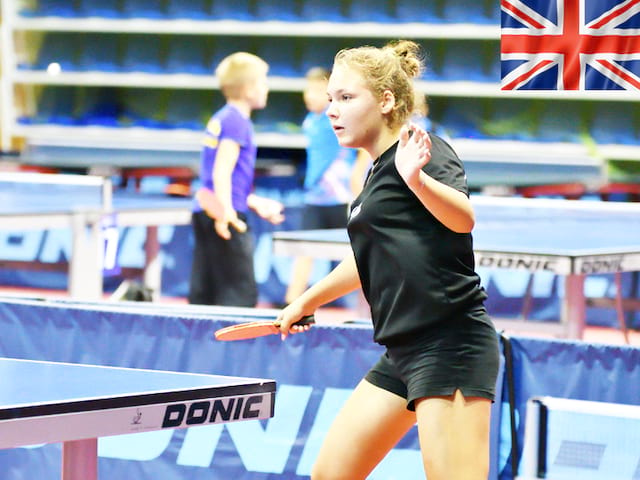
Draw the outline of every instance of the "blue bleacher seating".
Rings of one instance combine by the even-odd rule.
[[[162,43],[162,37],[155,35],[129,35],[123,38],[123,49],[122,70],[128,72],[161,73],[164,71],[164,63]]]
[[[185,73],[198,75],[213,74],[209,64],[209,43],[207,38],[200,36],[175,36],[170,39],[167,50],[166,69],[166,73]]]
[[[296,132],[300,132],[300,127],[305,115],[305,109],[303,100],[301,94],[298,100],[285,93],[275,92],[271,92],[268,101],[267,105],[264,109],[255,111],[253,116],[257,131],[287,133]]]
[[[352,0],[348,9],[347,17],[350,22],[367,22],[390,23],[395,22],[394,12],[391,10],[391,6],[389,0]]]
[[[120,0],[79,0],[79,9],[80,15],[87,17],[116,18],[122,17],[122,12],[120,2]]]
[[[301,8],[301,20],[311,22],[315,21],[342,22],[347,21],[343,9],[343,2],[338,1],[316,0],[303,0]]]
[[[397,22],[406,23],[439,23],[443,21],[441,15],[439,14],[438,7],[434,1],[416,0],[402,0],[396,2],[395,17]]]
[[[251,0],[235,0],[231,2],[228,0],[212,0],[211,11],[210,9],[211,15],[215,20],[227,20],[250,21],[256,20],[251,7]]]
[[[74,2],[70,2],[69,0],[39,0],[35,8],[25,8],[20,11],[20,15],[28,17],[36,17],[47,16],[69,18],[73,18],[79,16],[79,12],[76,8]]]
[[[164,10],[164,2],[161,0],[122,0],[122,12],[125,17],[138,18],[145,18],[158,19],[165,18],[166,14]]]
[[[447,128],[452,138],[475,138],[480,139],[488,137],[482,130],[482,124],[485,120],[486,116],[486,109],[483,103],[475,99],[466,99],[462,101],[452,101],[443,113],[441,123]]]
[[[507,99],[492,102],[488,119],[482,125],[483,131],[490,137],[507,140],[530,141],[535,141],[536,134],[533,120],[535,113],[532,102],[528,100]]]
[[[210,18],[210,4],[208,0],[168,0],[166,7],[167,18],[183,18],[188,19],[201,20]]]
[[[41,92],[37,100],[37,112],[31,118],[31,122],[40,124],[45,123],[64,125],[76,125],[78,122],[75,116],[76,112],[76,96],[77,90],[73,87],[53,87],[49,86],[44,88]]]
[[[538,122],[536,132],[536,137],[537,141],[548,142],[568,142],[577,143],[581,142],[584,128],[583,123],[583,116],[579,105],[563,102],[545,102],[537,113]]]
[[[223,58],[231,54],[239,51],[243,51],[256,54],[255,44],[256,38],[249,36],[244,36],[240,37],[234,36],[220,36],[215,38],[211,49],[212,52],[210,62],[211,71],[214,71]]]
[[[30,67],[40,70],[46,70],[51,63],[58,63],[63,71],[74,71],[78,69],[77,57],[78,59],[79,35],[74,33],[59,33],[55,32],[46,34],[42,41],[35,63]]]
[[[295,77],[301,75],[299,61],[296,54],[300,49],[296,48],[294,40],[290,38],[280,37],[265,39],[257,38],[257,55],[264,59],[269,65],[269,75],[285,77]]]
[[[171,91],[168,100],[165,118],[168,125],[172,128],[187,129],[200,131],[204,130],[208,116],[212,114],[212,95],[211,91],[193,90]]]
[[[268,21],[272,20],[285,21],[300,21],[300,13],[298,10],[298,4],[297,0],[259,0],[255,5],[254,15],[261,21]]]
[[[119,36],[107,34],[87,34],[80,43],[80,51],[78,55],[78,70],[85,71],[118,72],[121,69],[120,46]]]
[[[110,88],[88,88],[82,90],[81,99],[77,102],[79,103],[78,110],[81,112],[79,116],[79,124],[87,125],[110,127],[117,127],[121,126],[121,118],[123,111],[122,104],[116,89]]]
[[[300,71],[303,76],[310,68],[318,66],[323,67],[329,70],[333,67],[333,60],[336,54],[344,45],[344,40],[336,38],[326,38],[321,41],[306,42],[301,46],[300,55]]]
[[[441,73],[443,78],[450,81],[465,81],[484,82],[492,80],[484,70],[482,49],[480,43],[473,41],[448,41],[442,60],[442,66]]]
[[[169,128],[165,119],[166,113],[167,101],[172,92],[160,89],[143,88],[145,89],[130,89],[124,92],[122,97],[123,103],[126,107],[123,113],[123,124],[133,126],[148,128],[164,129]]]
[[[487,24],[495,22],[491,17],[491,12],[489,12],[487,6],[483,0],[472,1],[466,0],[447,0],[443,3],[442,16],[444,21],[450,23],[460,23]]]
[[[592,138],[599,144],[621,144],[625,145],[640,144],[639,132],[636,126],[638,118],[636,104],[620,102],[610,103],[606,102],[597,104],[594,110],[590,123],[589,131]]]

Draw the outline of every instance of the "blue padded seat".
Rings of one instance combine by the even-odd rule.
[[[79,122],[84,125],[89,125],[109,127],[121,127],[120,121],[123,111],[122,103],[117,93],[117,89],[111,88],[88,88],[83,90],[83,94],[78,102],[79,104],[78,108],[80,112]]]
[[[172,18],[180,19],[180,18],[197,20],[201,20],[210,18],[210,2],[207,0],[168,0],[166,7],[166,13],[167,17]]]
[[[204,131],[207,119],[212,114],[212,92],[200,90],[182,90],[171,92],[168,100],[165,118],[167,125],[173,128]]]
[[[78,57],[78,70],[85,71],[117,72],[121,70],[120,45],[119,37],[113,34],[87,34],[82,40]]]
[[[288,21],[295,22],[300,21],[300,13],[298,10],[298,2],[295,0],[261,0],[255,3],[254,15],[255,15],[257,21],[268,21],[272,20],[283,21]]]
[[[337,52],[345,46],[344,40],[337,38],[323,38],[322,40],[316,41],[308,41],[303,43],[300,50],[300,68],[301,76],[305,75],[310,68],[318,66],[323,67],[329,70],[332,68],[334,58]]]
[[[35,8],[27,8],[20,10],[20,15],[27,17],[39,17],[46,16],[68,18],[79,17],[79,12],[76,8],[73,2],[66,0],[40,0]]]
[[[140,18],[161,19],[166,17],[166,14],[164,10],[164,5],[162,0],[123,0],[122,7],[123,16],[133,18]]]
[[[161,89],[144,88],[142,89],[128,89],[123,92],[122,99],[124,107],[123,112],[123,124],[134,126],[147,128],[164,129],[170,128],[165,120],[166,113],[167,101],[171,92]]]
[[[388,23],[392,23],[396,21],[392,10],[390,4],[387,0],[352,0],[348,8],[347,17],[348,21],[353,22],[367,22]]]
[[[78,121],[76,117],[76,97],[77,89],[73,87],[53,87],[49,86],[44,88],[41,92],[37,100],[37,111],[35,115],[31,117],[31,123],[35,123],[40,124],[45,123],[61,125],[77,125]]]
[[[472,1],[466,0],[447,0],[443,3],[442,16],[444,21],[448,23],[460,23],[483,24],[487,24],[495,22],[491,17],[492,13],[488,9],[488,7],[483,0]]]
[[[565,102],[557,102],[549,101],[542,105],[540,110],[537,115],[538,121],[536,132],[536,140],[544,142],[561,142],[578,143],[582,141],[582,135],[585,129],[582,110],[579,105]]]
[[[296,53],[300,50],[294,45],[295,41],[289,38],[281,37],[263,38],[261,37],[257,39],[257,54],[269,64],[269,75],[273,76],[290,77],[296,77],[301,75],[299,64]]]
[[[402,23],[441,23],[443,19],[440,14],[438,7],[435,2],[422,0],[402,0],[396,2],[395,15],[396,21]]]
[[[117,18],[122,17],[122,12],[120,2],[119,0],[79,0],[79,11],[81,16],[89,17],[112,18]]]
[[[482,125],[486,117],[486,109],[482,102],[472,99],[466,99],[463,101],[453,101],[445,110],[443,114],[441,123],[450,133],[451,137],[456,138],[477,138],[481,139],[487,137],[482,128]]]
[[[233,53],[241,51],[252,53],[256,53],[255,43],[256,39],[250,36],[244,36],[240,37],[232,36],[219,36],[213,39],[213,44],[211,47],[211,55],[209,63],[211,72],[215,72],[215,70],[221,61],[227,56]]]
[[[441,74],[444,79],[454,81],[464,81],[485,82],[490,80],[484,69],[483,60],[484,55],[481,46],[478,42],[470,41],[452,41],[448,43],[442,59],[442,65]]]
[[[166,66],[167,73],[185,73],[198,75],[211,74],[212,72],[209,63],[209,55],[208,40],[201,36],[176,36],[171,38],[167,51]]]
[[[634,104],[620,102],[599,102],[595,107],[589,126],[589,132],[592,138],[599,144],[616,144],[631,145],[640,143],[639,131],[636,126],[638,121],[637,108]]]
[[[123,40],[123,51],[122,70],[128,72],[161,73],[164,71],[164,64],[162,43],[161,38],[157,35],[128,35]]]
[[[227,20],[250,21],[256,20],[252,9],[251,0],[235,0],[231,2],[228,0],[212,0],[211,9],[210,8],[211,17],[216,20]]]
[[[54,32],[52,33],[47,33],[43,39],[35,61],[30,67],[39,70],[46,70],[51,63],[58,63],[63,71],[76,71],[78,67],[79,34]]]
[[[307,22],[321,21],[332,22],[345,22],[347,19],[343,10],[343,2],[335,0],[303,0],[301,8],[301,20]]]

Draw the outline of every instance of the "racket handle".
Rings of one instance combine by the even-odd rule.
[[[292,324],[292,326],[302,326],[315,324],[315,318],[313,314],[304,316],[298,321]]]

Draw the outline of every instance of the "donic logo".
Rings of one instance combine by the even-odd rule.
[[[232,398],[218,399],[210,401],[199,401],[191,403],[179,403],[168,405],[165,410],[162,428],[174,428],[184,426],[190,426],[241,420],[254,419],[259,417],[261,406],[267,397],[260,395]]]

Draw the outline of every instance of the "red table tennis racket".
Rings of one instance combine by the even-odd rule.
[[[195,197],[199,205],[206,213],[209,217],[215,220],[219,220],[224,217],[225,211],[223,206],[215,192],[203,187],[196,192]],[[241,219],[235,219],[237,220],[231,223],[238,232],[243,233],[247,231],[247,225]]]
[[[229,341],[249,339],[269,335],[280,334],[279,325],[278,321],[256,321],[238,324],[222,328],[215,332],[215,339],[222,341]],[[315,323],[314,315],[308,315],[292,325],[296,326],[311,325]]]

